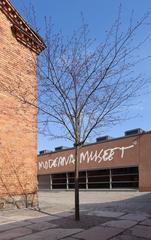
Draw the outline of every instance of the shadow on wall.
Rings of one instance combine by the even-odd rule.
[[[0,209],[11,208],[33,207],[37,199],[36,191],[31,193],[29,189],[28,188],[29,184],[31,181],[30,176],[27,171],[25,171],[26,167],[24,167],[24,163],[23,161],[21,162],[19,156],[17,160],[13,150],[12,151],[7,149],[7,151],[3,149],[3,151],[0,151],[0,181]],[[11,155],[11,160],[10,158]]]

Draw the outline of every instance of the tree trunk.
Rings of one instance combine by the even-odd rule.
[[[79,147],[77,144],[75,147],[75,220],[78,221],[80,220],[79,205],[79,163],[78,159],[79,153]]]

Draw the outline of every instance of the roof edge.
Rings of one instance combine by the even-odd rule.
[[[11,28],[14,35],[17,40],[18,41],[28,48],[33,51],[37,54],[40,54],[46,47],[45,43],[44,42],[40,36],[31,28],[21,16],[18,12],[13,6],[10,2],[9,0],[0,0],[0,9],[10,21],[12,23],[12,27]]]
[[[101,142],[97,142],[89,143],[85,145],[82,146],[82,148],[88,147],[94,145],[100,145],[106,143],[112,142],[120,140],[125,140],[123,139],[131,138],[140,137],[147,134],[151,134],[151,131],[146,131],[146,132],[135,134],[126,136],[122,136],[106,140]],[[73,147],[68,147],[70,148],[60,150],[58,151],[51,151],[47,153],[45,153],[41,155],[38,153],[37,152],[37,157],[41,157],[47,155],[51,155],[51,154],[67,151],[76,149]]]

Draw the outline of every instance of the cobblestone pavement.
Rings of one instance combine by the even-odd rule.
[[[80,193],[80,221],[76,222],[74,219],[74,192],[61,192],[57,191],[55,192],[40,192],[39,195],[40,205],[39,203],[40,211],[33,209],[27,209],[0,211],[0,240],[15,240],[13,239],[22,240],[58,240],[62,239],[67,240],[136,240],[140,240],[151,239],[151,193],[127,192],[108,192],[94,191],[88,192],[84,191]]]

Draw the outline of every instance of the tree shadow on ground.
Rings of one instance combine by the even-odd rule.
[[[130,212],[134,212],[132,213],[139,212],[150,213],[151,215],[151,193],[146,193],[143,195],[139,196],[131,197],[127,199],[116,201],[110,201],[103,203],[83,203],[79,205],[81,206],[80,209],[83,210],[106,210],[115,211]]]
[[[0,234],[1,238],[13,239],[26,236],[25,239],[31,239],[32,234],[34,234],[34,237],[41,236],[41,239],[43,239],[43,235],[45,231],[50,237],[50,234],[59,238],[69,236],[78,232],[75,231],[83,231],[84,229],[88,229],[92,227],[97,226],[108,221],[117,220],[119,217],[112,216],[112,212],[116,213],[120,212],[122,216],[128,213],[141,213],[140,215],[146,214],[146,218],[149,218],[151,213],[151,193],[145,193],[144,195],[132,197],[131,198],[117,201],[109,201],[105,203],[81,203],[81,218],[80,222],[74,221],[74,208],[70,211],[65,210],[61,212],[51,213],[51,207],[50,205],[47,213],[47,208],[38,210],[30,209],[25,209],[7,210],[9,211],[4,210],[0,212]],[[97,212],[101,211],[111,212],[110,216],[97,216],[92,212]],[[88,215],[91,211],[92,215]]]
[[[122,197],[122,199],[118,200],[114,198],[112,200],[112,196],[108,194],[109,192],[102,191],[102,196],[100,192],[99,196],[94,190],[94,193],[95,199],[94,199],[89,202],[88,203],[87,196],[87,191],[83,192],[82,190],[81,194],[86,194],[81,197],[86,199],[81,199],[80,208],[81,211],[92,211],[103,210],[118,211],[127,212],[125,213],[134,212],[132,213],[138,212],[151,213],[151,193],[149,192],[145,193],[142,195],[137,196],[132,194],[129,196]],[[41,201],[40,204],[41,210],[45,212],[52,213],[53,213],[55,204],[59,211],[60,210],[65,211],[69,210],[74,211],[73,204],[74,206],[74,202],[73,201],[72,207],[67,205],[66,203],[66,199],[63,200],[60,196],[60,202],[55,203],[55,201],[50,203],[49,204],[49,199],[45,201],[45,206]],[[54,192],[56,193],[57,198],[58,200],[59,191]],[[104,194],[106,194],[107,192],[107,195],[106,195],[104,199]],[[50,199],[51,197],[51,192],[49,192],[50,194]],[[121,192],[121,196],[122,194],[124,192]],[[116,192],[114,192],[115,196]],[[64,197],[66,196],[64,193]],[[119,192],[116,193],[119,194]],[[95,201],[96,198],[96,203]]]

